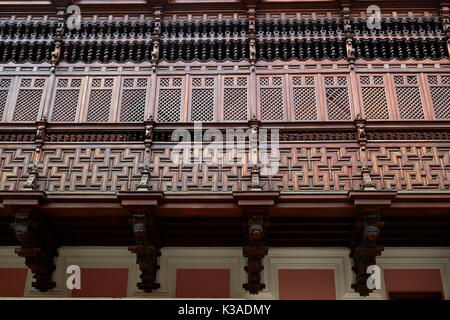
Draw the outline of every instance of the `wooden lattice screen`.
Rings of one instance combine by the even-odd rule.
[[[126,77],[122,79],[122,88],[120,102],[120,122],[142,122],[145,117],[145,108],[148,95],[148,91],[150,86],[150,79],[143,77]]]
[[[177,122],[181,121],[181,116],[182,114],[181,109],[183,105],[183,100],[182,100],[184,88],[184,78],[180,77],[161,77],[158,84],[157,109],[157,121],[162,122]]]
[[[428,83],[433,106],[436,119],[450,119],[450,74],[446,75],[428,75]]]
[[[236,77],[230,76],[226,76],[223,80],[223,120],[228,121],[244,121],[248,119],[248,76],[240,76]]]
[[[24,77],[20,79],[18,92],[15,105],[12,121],[23,122],[31,122],[36,121],[40,110],[41,110],[43,103],[45,97],[43,93],[46,86],[47,78]]]
[[[56,82],[56,87],[55,96],[53,102],[53,106],[51,112],[50,121],[55,122],[74,122],[78,120],[79,112],[81,107],[82,91],[83,78],[58,78]]]
[[[282,121],[286,119],[285,106],[285,94],[284,77],[280,76],[259,76],[259,100],[260,106],[261,120]]]
[[[351,116],[349,94],[349,81],[347,76],[342,75],[338,76],[335,75],[331,76],[332,75],[323,77],[325,86],[326,100],[328,120],[351,120]]]
[[[386,86],[386,82],[383,75],[361,75],[359,78],[361,89],[361,93],[362,103],[365,115],[366,118],[370,120],[386,120],[390,118],[385,86]]]
[[[421,94],[419,84],[419,80],[417,75],[393,75],[393,81],[395,88],[395,94],[400,117],[400,119],[404,120],[417,119],[425,119]]]

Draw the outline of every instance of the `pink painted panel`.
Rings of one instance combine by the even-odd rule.
[[[443,290],[442,281],[439,269],[385,269],[384,274],[387,297],[389,300],[389,292],[441,292],[443,295]]]
[[[335,271],[326,269],[279,269],[279,296],[280,300],[336,300],[334,272]]]
[[[176,298],[230,298],[230,269],[178,269],[176,277]]]
[[[333,270],[311,269],[280,269],[278,272],[278,287],[280,300],[336,300],[336,291],[334,281],[334,274]]]
[[[110,297],[115,298],[122,297],[126,297],[127,293],[128,269],[115,269],[105,268],[101,269],[87,268],[81,268],[81,289],[72,289],[72,297]]]
[[[4,268],[0,270],[0,297],[23,297],[26,280],[28,269],[24,268]]]

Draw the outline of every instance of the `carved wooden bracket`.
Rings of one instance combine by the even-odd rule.
[[[380,237],[380,228],[384,226],[382,213],[386,208],[390,206],[392,199],[396,196],[396,192],[370,191],[363,191],[359,192],[349,192],[349,198],[354,201],[354,206],[357,210],[350,246],[351,251],[350,256],[354,262],[353,270],[356,275],[356,281],[351,287],[362,296],[367,296],[374,290],[368,288],[367,281],[370,275],[367,271],[368,266],[376,264],[376,257],[381,255],[384,248],[377,243]]]
[[[261,273],[264,267],[262,261],[264,257],[268,254],[269,248],[267,245],[267,236],[269,208],[274,205],[280,193],[274,192],[251,191],[249,192],[239,192],[233,193],[234,199],[238,201],[238,206],[242,208],[242,217],[244,232],[244,239],[243,256],[249,259],[245,270],[248,274],[248,282],[243,284],[243,288],[253,294],[257,294],[265,288],[265,284],[261,282]]]
[[[145,292],[149,292],[160,287],[160,283],[156,283],[156,277],[159,267],[157,259],[161,254],[160,252],[161,246],[158,230],[155,220],[155,208],[159,200],[163,198],[163,194],[158,192],[128,192],[126,193],[119,193],[118,196],[121,201],[122,206],[127,207],[131,215],[129,221],[132,226],[135,240],[133,245],[129,246],[129,251],[136,254],[136,261],[141,271],[141,282],[137,283],[137,287]]]
[[[23,192],[19,193],[2,193],[0,196],[3,200],[3,205],[11,209],[14,214],[14,223],[11,224],[17,238],[21,242],[21,247],[14,250],[20,257],[24,257],[26,266],[32,271],[34,280],[32,286],[42,292],[48,291],[57,285],[52,280],[52,276],[53,272],[56,268],[54,264],[54,257],[58,257],[56,242],[47,225],[44,218],[37,210],[41,201],[44,197],[44,193],[38,192]]]

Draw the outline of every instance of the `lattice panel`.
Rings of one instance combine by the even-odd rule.
[[[14,111],[13,117],[12,121],[26,121],[31,122],[36,121],[40,109],[43,103],[44,97],[43,92],[46,82],[46,78],[21,78],[20,81],[20,85],[17,97],[16,105]]]
[[[259,100],[261,111],[261,119],[264,120],[280,121],[285,120],[286,116],[285,117],[284,102],[285,101],[284,94],[283,77],[279,76],[260,76],[259,79],[259,94],[260,98]]]
[[[80,98],[81,94],[82,78],[57,78],[56,92],[52,109],[51,120],[53,122],[76,122],[77,112],[80,107]]]
[[[139,122],[144,121],[145,106],[146,102],[147,93],[147,89],[150,80],[146,78],[124,78],[122,85],[122,95],[121,99],[120,120],[122,122]]]
[[[215,86],[216,79],[213,77],[192,77],[191,106],[191,121],[213,121],[215,118],[215,107],[216,103]]]
[[[0,122],[3,118],[3,114],[4,116],[7,101],[12,81],[12,79],[3,78],[1,79],[0,80]]]
[[[181,117],[182,116],[181,112],[183,99],[183,86],[184,78],[178,77],[160,77],[158,84],[158,104],[157,102],[158,110],[157,121],[162,122],[178,122],[182,120]]]
[[[25,145],[19,145],[15,146],[9,146],[9,148],[0,148],[0,190],[5,191],[14,191],[22,188],[28,176],[27,169],[31,163],[35,152],[35,146],[31,145],[23,146]]]
[[[87,113],[86,122],[106,122],[110,121],[111,117],[111,112],[113,101],[112,97],[113,93],[113,89],[115,80],[114,78],[93,78],[92,80],[91,87],[89,93],[89,103]]]
[[[418,83],[418,77],[415,75],[394,75],[393,78],[394,78],[395,90],[398,107],[401,119],[409,120],[412,119],[424,119],[424,114],[420,90]]]
[[[292,81],[293,89],[292,87],[293,97],[294,120],[318,120],[317,104],[318,105],[315,85],[317,80],[314,76],[293,76]]]
[[[374,120],[389,119],[389,111],[387,101],[385,86],[385,81],[383,75],[362,75],[359,77],[360,81],[363,106],[366,118],[370,120]]]
[[[377,146],[367,148],[369,161],[372,168],[371,176],[378,189],[411,190],[425,190],[429,189],[438,190],[449,190],[450,186],[450,147],[438,147],[431,145],[402,145]]]
[[[430,93],[432,100],[435,115],[436,119],[450,119],[450,75],[439,75],[431,76],[427,76],[430,89]]]
[[[224,88],[223,117],[225,121],[242,121],[248,119],[248,77],[224,77]]]
[[[96,148],[87,148],[83,147],[73,148],[54,149],[44,148],[42,175],[39,180],[39,184],[46,190],[51,191],[106,191],[129,190],[136,190],[140,180],[140,175],[139,165],[142,161],[144,150],[139,147],[102,147]]]
[[[350,101],[348,89],[349,85],[349,79],[345,76],[325,76],[324,81],[326,93],[326,100],[327,106],[328,120],[351,120]]]

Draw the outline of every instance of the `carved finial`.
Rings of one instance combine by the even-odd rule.
[[[137,188],[138,191],[147,191],[149,190],[149,186],[148,183],[150,179],[150,172],[149,168],[147,164],[146,164],[142,167],[141,172],[141,179],[139,184]]]
[[[261,191],[262,189],[262,187],[260,181],[260,170],[256,163],[250,170],[251,174],[251,179],[252,183],[250,191]]]
[[[28,177],[26,182],[24,186],[23,185],[23,189],[28,190],[37,190],[39,189],[38,182],[37,184],[39,174],[38,170],[36,166],[37,165],[32,164],[32,165],[28,167],[27,171],[28,173]]]
[[[362,185],[362,189],[365,191],[371,191],[376,190],[375,185],[372,181],[370,174],[371,171],[369,167],[365,166],[362,169],[362,178],[363,182]]]

